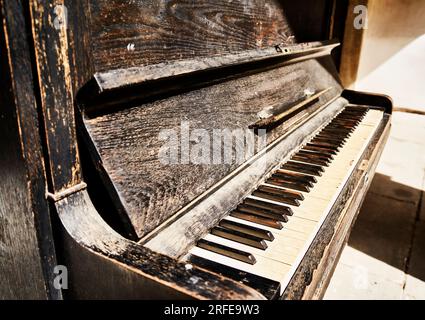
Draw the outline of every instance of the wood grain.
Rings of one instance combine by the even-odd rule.
[[[312,88],[319,90],[330,86],[334,88],[323,96],[316,104],[320,105],[334,97],[340,88],[335,79],[330,58],[315,60],[311,60],[203,88],[162,100],[118,111],[91,119],[84,119],[89,137],[100,157],[97,167],[104,168],[107,175],[104,183],[109,183],[111,196],[119,199],[118,210],[129,217],[135,232],[141,237],[167,219],[184,205],[230,173],[238,166],[233,159],[231,164],[199,165],[188,164],[164,165],[159,161],[158,153],[164,142],[158,139],[159,129],[180,129],[181,121],[188,121],[192,129],[205,128],[212,135],[212,129],[246,129],[252,123],[258,120],[258,112],[271,106],[300,100],[305,89]],[[283,133],[282,126],[269,131],[268,142],[273,141]]]
[[[2,86],[0,90],[0,243],[0,299],[58,299],[62,297],[61,291],[53,288],[53,271],[56,261],[48,206],[45,196],[46,179],[45,175],[34,85],[29,44],[25,14],[24,3],[17,1],[0,1],[0,73]]]
[[[293,36],[279,1],[271,0],[239,0],[231,1],[217,0],[213,1],[209,0],[194,1],[186,0],[161,0],[146,2],[139,1],[97,0],[91,0],[91,27],[93,43],[93,54],[95,62],[96,71],[101,71],[147,65],[174,60],[217,55],[226,53],[271,46],[281,43],[288,44],[295,42]]]
[[[74,118],[74,101],[73,82],[71,76],[71,63],[70,52],[71,52],[67,24],[55,26],[57,15],[53,9],[49,10],[44,9],[64,5],[64,1],[58,0],[52,2],[41,0],[31,0],[30,7],[34,50],[37,70],[37,83],[40,93],[40,102],[43,114],[46,139],[46,147],[49,154],[48,169],[51,173],[51,193],[60,192],[81,182],[81,175],[78,152],[76,141],[76,132]]]
[[[191,265],[154,252],[120,236],[103,221],[92,205],[87,193],[82,191],[56,203],[56,208],[58,212],[62,228],[61,233],[62,241],[60,246],[70,271],[70,287],[68,293],[70,298],[89,299],[223,299],[229,300],[234,299],[265,299],[262,295],[250,288],[240,283]]]

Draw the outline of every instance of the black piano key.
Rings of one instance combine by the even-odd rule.
[[[260,198],[269,200],[274,201],[279,203],[283,203],[295,206],[300,206],[300,204],[299,200],[292,198],[285,197],[281,195],[279,195],[263,192],[257,190],[253,192],[253,195]]]
[[[328,142],[339,143],[340,147],[341,146],[345,145],[346,141],[346,139],[342,139],[330,136],[322,135],[318,134],[314,139],[314,140],[318,139],[317,140],[325,142],[328,141]]]
[[[344,142],[344,143],[347,142],[348,138],[347,137],[336,134],[328,133],[322,131],[316,135],[318,137],[327,139],[331,139]]]
[[[338,147],[342,147],[344,144],[344,142],[340,140],[326,138],[322,138],[322,137],[317,136],[311,140],[312,143],[316,143],[316,142],[333,145]]]
[[[354,128],[347,128],[346,126],[336,125],[329,125],[325,128],[328,129],[330,129],[339,130],[343,132],[350,133],[352,133],[354,130]]]
[[[263,209],[279,214],[288,216],[292,216],[293,212],[291,208],[286,206],[282,205],[273,204],[268,202],[262,201],[256,199],[246,198],[243,202],[243,204],[246,204],[255,207]]]
[[[307,146],[315,146],[332,150],[337,151],[335,152],[339,151],[339,147],[334,145],[328,144],[330,143],[318,142],[314,142],[312,141],[308,143]]]
[[[345,133],[351,133],[355,130],[352,128],[346,128],[345,126],[335,125],[331,125],[333,124],[326,126],[326,130],[338,130]]]
[[[279,170],[272,174],[271,178],[277,179],[279,180],[288,181],[294,183],[298,183],[303,184],[309,187],[313,187],[314,181],[309,180],[304,177],[291,176],[285,173],[283,173]],[[293,172],[288,171],[291,173]]]
[[[299,155],[293,155],[295,156],[291,157],[291,160],[308,163],[316,165],[325,166],[329,166],[329,161],[326,161],[310,157]]]
[[[336,129],[328,128],[326,128],[319,132],[322,134],[332,134],[338,136],[338,137],[347,138],[351,137],[351,133],[349,132],[343,131]]]
[[[313,155],[319,158],[320,159],[326,159],[330,161],[331,161],[334,159],[333,155],[327,153],[323,153],[319,151],[311,150],[302,150],[302,149],[298,151],[298,154],[306,155],[311,156],[309,155]]]
[[[347,131],[331,128],[326,127],[319,133],[328,133],[336,135],[340,137],[342,137],[346,138],[351,136],[351,133],[347,132]]]
[[[284,227],[283,226],[282,222],[275,220],[257,216],[255,215],[250,214],[237,211],[231,211],[230,216],[244,220],[261,225],[280,230]]]
[[[328,164],[331,163],[333,158],[318,153],[305,150],[300,150],[293,156],[299,156],[305,158],[313,159],[322,161]]]
[[[346,121],[357,122],[361,122],[363,115],[357,115],[349,113],[342,113],[335,117],[333,121]]]
[[[252,288],[260,293],[265,297],[270,300],[277,298],[280,294],[280,283],[266,278],[243,271],[206,259],[199,257],[195,255],[190,255],[186,261],[194,265],[213,272],[242,283]]]
[[[354,127],[356,127],[360,122],[360,120],[348,119],[338,118],[334,120],[330,123],[335,124],[348,125]]]
[[[308,144],[302,148],[302,150],[317,151],[323,153],[331,154],[332,155],[336,155],[337,153],[336,151],[325,148],[320,147],[311,145],[309,145]]]
[[[202,239],[197,242],[197,246],[203,249],[225,256],[253,265],[256,263],[256,259],[251,253],[239,250],[226,246]]]
[[[222,227],[215,227],[211,229],[210,233],[216,236],[224,238],[233,241],[249,246],[263,250],[266,250],[268,246],[264,239],[248,234],[239,231],[226,229]]]
[[[288,220],[287,216],[283,214],[275,213],[271,211],[264,209],[252,206],[245,204],[239,204],[237,208],[238,211],[251,214],[262,217],[268,218],[279,221],[283,222],[287,222]]]
[[[227,229],[232,230],[238,231],[258,237],[265,240],[271,241],[275,240],[273,235],[270,231],[255,227],[228,220],[221,220],[219,223],[220,226]]]
[[[298,172],[309,174],[315,176],[321,176],[323,171],[323,168],[319,167],[320,166],[311,165],[289,161],[282,166],[283,169],[292,170]]]
[[[283,179],[279,179],[276,177],[272,176],[265,182],[269,184],[287,188],[294,190],[302,191],[307,193],[310,192],[310,183],[306,184],[307,183],[288,181]]]
[[[289,177],[293,177],[300,180],[301,181],[307,181],[312,183],[316,183],[317,181],[317,179],[315,177],[311,176],[301,173],[289,171],[282,169],[278,169],[274,174],[279,176],[282,175],[286,177],[289,176]]]
[[[260,191],[270,193],[282,195],[282,196],[289,197],[300,200],[304,200],[304,198],[303,194],[297,191],[290,190],[278,188],[277,187],[267,186],[262,185],[258,187],[259,192]]]

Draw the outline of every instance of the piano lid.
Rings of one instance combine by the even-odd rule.
[[[296,125],[304,117],[338,96],[342,91],[335,68],[329,54],[335,43],[298,43],[282,2],[271,0],[246,2],[240,1],[154,1],[149,6],[137,1],[131,2],[92,0],[91,5],[91,21],[92,61],[94,68],[93,80],[82,89],[77,97],[81,115],[80,131],[113,202],[130,235],[136,239],[144,237],[177,212],[212,188],[251,157]],[[286,112],[287,114],[267,128],[266,139],[261,135],[261,131],[249,131],[259,120]],[[230,147],[223,153],[225,139]],[[312,102],[301,103],[313,96]]]

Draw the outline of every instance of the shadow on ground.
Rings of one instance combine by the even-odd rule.
[[[387,176],[377,173],[359,214],[350,236],[348,245],[353,248],[396,268],[420,280],[425,281],[425,233],[424,222],[420,222],[422,191],[393,181]],[[381,192],[375,192],[378,186]]]

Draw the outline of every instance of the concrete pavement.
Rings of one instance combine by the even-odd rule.
[[[345,248],[324,298],[329,299],[425,299],[425,198],[424,194],[425,186],[425,116],[409,113],[395,112],[393,116],[393,124],[391,134],[377,169],[376,175],[363,205],[350,237],[348,244]]]

